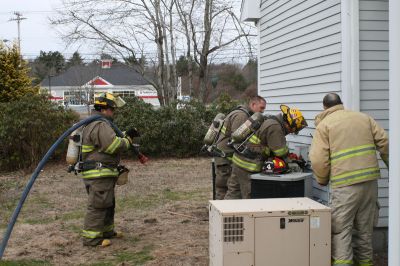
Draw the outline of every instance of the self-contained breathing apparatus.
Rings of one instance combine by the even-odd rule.
[[[211,156],[226,157],[225,153],[221,150],[217,148],[216,143],[220,135],[222,128],[224,124],[225,114],[221,113],[218,113],[213,120],[204,138],[204,144],[205,144],[202,149],[202,150],[207,151]]]
[[[217,147],[218,142],[217,144],[219,138],[221,134],[225,134],[224,130],[226,130],[225,126],[224,128],[226,115],[222,113],[218,113],[213,120],[204,138],[204,145],[201,150],[207,152],[210,156],[217,157],[226,158],[228,155],[222,150]],[[249,116],[250,116],[249,112],[244,107],[240,106],[239,106],[230,111],[229,114],[235,110],[239,110],[244,112]]]
[[[234,148],[236,152],[237,152],[246,156],[253,157],[252,152],[248,149],[247,144],[252,136],[253,137],[256,132],[261,126],[265,119],[264,115],[258,112],[256,112],[243,123],[238,129],[233,132],[231,136],[231,140],[229,141],[228,145]]]
[[[93,161],[82,161],[82,137],[84,126],[77,129],[70,134],[69,138],[69,142],[67,152],[66,160],[69,165],[67,172],[71,173],[72,172],[76,175],[81,172],[93,169],[110,168],[116,168],[119,173],[117,181],[117,185],[123,185],[127,183],[128,177],[129,169],[122,165],[112,164],[107,164],[99,162]],[[147,162],[148,158],[139,151],[139,144],[133,144],[132,142],[131,147],[134,152],[138,157],[139,161],[143,164]],[[122,133],[114,124],[109,121],[105,119],[99,119],[108,122],[112,128],[117,132],[117,135],[122,135]],[[139,133],[136,131],[137,135]]]

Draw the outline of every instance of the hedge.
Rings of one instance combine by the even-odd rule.
[[[135,126],[141,134],[141,150],[146,154],[154,156],[161,156],[184,157],[198,155],[203,144],[204,136],[212,120],[218,112],[222,112],[226,113],[238,104],[229,97],[224,96],[214,104],[207,107],[197,101],[185,102],[177,102],[170,106],[166,106],[155,109],[150,105],[136,98],[129,99],[124,107],[117,111],[115,118],[116,124],[122,129],[128,129]]]
[[[61,107],[49,101],[46,96],[34,95],[27,95],[18,100],[4,103],[0,103],[0,171],[11,170],[16,170],[36,166],[47,151],[62,133],[70,127],[78,120],[77,114],[71,111],[68,111]],[[63,146],[58,149],[55,154],[55,158],[60,158],[66,148],[66,141]]]
[[[197,101],[187,102],[178,102],[170,106],[161,107],[157,109],[141,100],[134,97],[127,100],[127,104],[115,113],[114,121],[121,130],[125,130],[135,126],[141,134],[141,151],[147,155],[161,157],[186,157],[198,155],[203,144],[203,138],[214,116],[219,112],[225,113],[238,104],[226,95],[222,95],[215,103],[207,107]],[[7,171],[35,167],[50,147],[64,131],[73,125],[78,119],[78,115],[72,111],[67,110],[51,102],[44,96],[26,96],[17,101],[0,103],[0,171]],[[55,153],[54,159],[64,159],[65,152],[67,147],[67,141]]]

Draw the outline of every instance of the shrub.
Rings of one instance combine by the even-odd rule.
[[[49,101],[46,96],[40,95],[27,95],[18,100],[4,103],[0,103],[0,170],[15,170],[35,166],[39,162],[50,147],[65,130],[72,126],[73,122],[78,121],[78,116],[71,111],[67,111],[63,108]],[[64,145],[56,151],[58,155],[65,150],[66,145]]]
[[[215,110],[209,110],[203,105],[195,101],[188,103],[178,102],[170,106],[166,106],[155,109],[149,104],[135,98],[127,100],[127,105],[117,111],[115,118],[116,124],[122,129],[127,129],[131,127],[136,127],[141,134],[142,151],[146,154],[160,156],[174,156],[181,157],[190,156],[198,154],[202,146],[204,135],[211,121],[215,114]],[[176,108],[178,104],[181,108]]]

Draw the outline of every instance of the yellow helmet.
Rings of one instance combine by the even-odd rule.
[[[102,93],[97,97],[95,97],[94,107],[107,108],[119,108],[125,105],[125,101],[119,96],[116,94],[114,94],[108,92]]]
[[[288,123],[289,127],[293,129],[296,134],[302,129],[308,125],[304,117],[299,109],[295,108],[290,108],[286,105],[280,105],[280,108],[283,114],[284,120]]]

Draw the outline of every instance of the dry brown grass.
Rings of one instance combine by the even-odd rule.
[[[22,260],[28,263],[47,263],[57,265],[208,265],[208,222],[207,203],[211,196],[209,159],[182,159],[154,160],[145,166],[133,161],[124,162],[131,170],[129,183],[116,189],[117,196],[116,227],[126,235],[123,239],[113,240],[113,245],[107,248],[95,248],[83,247],[79,235],[87,199],[83,184],[80,178],[66,172],[65,164],[54,164],[46,167],[37,180],[28,198],[17,222],[5,253],[4,259],[9,261]],[[1,213],[1,234],[4,229],[21,191],[29,175],[20,176],[20,172],[0,176],[0,183],[5,184],[0,198],[2,207],[6,203],[10,206],[8,211],[3,209]],[[13,188],[19,183],[18,189]],[[10,193],[12,197],[4,196]]]

